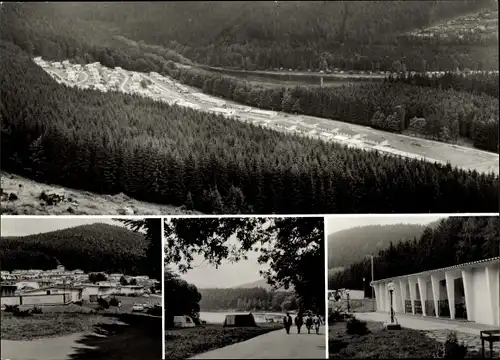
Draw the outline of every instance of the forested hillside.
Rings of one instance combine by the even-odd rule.
[[[299,301],[293,292],[277,291],[272,291],[259,287],[253,288],[235,288],[219,289],[215,288],[211,289],[199,289],[201,296],[200,307],[201,311],[214,311],[221,310],[244,311],[281,311],[294,310],[298,309]]]
[[[124,20],[118,15],[121,11],[113,3],[83,5],[59,3],[43,4],[12,3],[3,5],[0,27],[1,38],[18,45],[30,55],[40,55],[48,59],[60,60],[67,59],[81,63],[97,61],[108,67],[120,66],[126,69],[145,72],[154,71],[170,76],[186,84],[200,88],[203,92],[260,108],[289,112],[334,119],[393,132],[405,132],[446,142],[456,143],[464,139],[481,149],[498,152],[498,112],[499,102],[494,90],[498,88],[498,75],[485,75],[477,80],[453,76],[437,81],[425,81],[413,77],[381,84],[353,84],[336,87],[326,87],[262,88],[232,77],[195,68],[177,68],[173,61],[186,64],[191,62],[172,50],[171,46],[153,46],[142,41],[137,42],[124,38],[123,34],[134,36],[94,21],[106,14],[113,13],[112,19]],[[206,6],[201,2],[186,2],[187,5],[176,3],[147,4],[134,14],[148,14],[153,9],[174,6]],[[391,7],[414,3],[424,7],[432,2],[391,2]],[[152,25],[132,22],[131,27],[146,28]],[[421,59],[408,53],[403,52],[408,59]],[[257,10],[266,1],[251,6]],[[340,1],[327,6],[340,6]],[[137,4],[121,4],[126,8]],[[462,6],[456,5],[435,5],[440,6]],[[441,2],[447,4],[457,2]]]
[[[425,229],[427,225],[409,224],[399,224],[395,225],[371,225],[352,228],[336,232],[328,235],[328,268],[341,267],[347,266],[364,259],[366,255],[379,253],[378,251],[386,248],[391,243],[395,244],[400,241],[411,240],[417,237],[418,239]]]
[[[262,288],[268,291],[274,290],[274,288],[270,285],[269,285],[265,279],[261,279],[250,283],[247,283],[237,286],[237,288],[242,288],[240,289],[249,288]],[[283,289],[277,289],[280,290],[285,290]],[[293,287],[289,288],[292,289],[293,289]]]
[[[432,40],[411,39],[399,36],[402,32],[428,26],[450,18],[487,8],[495,8],[496,2],[489,0],[463,1],[353,1],[349,2],[327,1],[270,1],[254,2],[246,1],[230,2],[212,1],[208,2],[120,3],[80,3],[64,4],[60,3],[31,5],[33,13],[43,6],[43,14],[49,17],[84,20],[105,27],[115,34],[124,35],[138,41],[166,46],[197,62],[215,66],[249,69],[271,69],[275,68],[308,69],[335,68],[369,70],[383,70],[394,69],[396,63],[404,64],[409,70],[453,70],[457,67],[476,69],[498,68],[498,51],[494,50],[496,39],[471,37],[452,42],[444,43]]]
[[[57,83],[18,48],[9,43],[1,43],[0,67],[9,70],[0,73],[2,157],[2,168],[37,180],[96,192],[114,194],[121,192],[141,200],[178,205],[208,213],[304,213],[473,212],[498,211],[498,176],[464,171],[427,162],[391,157],[297,136],[288,135],[245,124],[219,116],[157,102],[134,95],[69,88]]]
[[[445,267],[467,262],[500,256],[499,217],[451,217],[444,219],[435,227],[428,227],[419,238],[390,244],[390,246],[379,251],[374,262],[374,273],[375,279],[380,279],[392,277]],[[362,278],[371,279],[371,267],[369,258],[348,267],[343,271],[330,275],[328,281],[329,289],[347,288],[354,289],[362,289],[363,283]]]
[[[79,269],[89,272],[123,273],[131,275],[145,274],[145,251],[148,245],[147,241],[143,235],[129,230],[124,227],[98,223],[44,233],[18,237],[1,237],[0,242],[0,262],[3,270],[26,269],[40,269],[45,270],[54,268],[60,263],[70,270]]]

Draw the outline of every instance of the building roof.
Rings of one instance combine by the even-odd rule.
[[[467,268],[471,268],[490,264],[491,263],[500,263],[500,256],[496,257],[465,263],[459,264],[437,269],[429,270],[417,273],[410,274],[389,278],[382,279],[371,282],[371,284],[375,284],[394,280],[409,277],[429,275],[435,272],[447,271],[452,270],[461,270]]]
[[[71,290],[80,290],[80,288],[72,286],[67,285],[69,286],[53,285],[55,286],[40,287],[40,288],[24,291],[24,293],[37,292],[35,291],[54,289],[61,289],[70,291]]]

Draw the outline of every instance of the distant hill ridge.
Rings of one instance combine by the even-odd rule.
[[[44,270],[54,268],[59,262],[68,269],[79,269],[89,272],[93,271],[116,272],[126,273],[132,275],[141,273],[145,251],[148,245],[144,235],[131,231],[124,227],[100,223],[83,225],[55,231],[25,236],[11,237],[2,237],[0,241],[0,261],[2,265],[2,270],[27,269],[34,268]]]
[[[237,288],[257,288],[259,287],[264,289],[267,291],[275,290],[271,285],[269,285],[265,279],[261,279],[253,282],[243,284],[236,287]],[[287,290],[281,287],[277,289],[279,291],[291,291],[293,290],[293,286],[292,286]]]
[[[418,239],[426,228],[436,226],[439,222],[434,222],[426,225],[414,224],[375,225],[362,226],[343,230],[328,235],[328,269],[338,268],[338,270],[364,259],[366,255],[373,254],[377,254],[379,250],[387,248],[391,242],[395,244],[407,240]]]

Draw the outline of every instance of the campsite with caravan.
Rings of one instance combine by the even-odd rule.
[[[161,355],[162,314],[161,275],[154,269],[161,265],[161,252],[154,249],[158,246],[161,250],[161,219],[124,220],[64,218],[8,218],[2,218],[2,237],[0,241],[1,281],[1,359],[20,360],[36,359],[40,360],[95,359],[99,360],[134,359],[142,356],[158,359]]]
[[[324,326],[325,307],[323,218],[317,218],[234,218],[198,218],[194,219],[171,219],[165,221],[165,298],[165,358],[171,359],[262,358],[326,358],[326,338]],[[299,335],[295,322],[296,318],[303,320],[302,330]],[[285,324],[284,318],[290,319],[291,327]],[[313,324],[313,319],[317,319],[317,330]]]

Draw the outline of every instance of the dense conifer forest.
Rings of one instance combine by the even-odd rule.
[[[281,68],[305,70],[309,69],[334,68],[365,70],[393,70],[397,63],[404,64],[407,69],[420,71],[431,70],[455,70],[457,66],[472,69],[485,69],[498,68],[497,38],[470,34],[466,38],[442,40],[413,38],[402,35],[407,31],[429,26],[447,19],[496,7],[496,3],[490,0],[468,1],[365,1],[348,2],[328,1],[264,1],[260,2],[242,1],[231,2],[213,1],[207,2],[119,3],[61,4],[44,6],[44,14],[53,17],[72,17],[105,26],[116,34],[124,35],[134,40],[167,47],[196,62],[214,66],[252,70]]]
[[[394,241],[387,247],[379,251],[374,261],[374,267],[375,279],[382,279],[450,266],[473,261],[500,256],[499,217],[451,217],[441,220],[437,226],[428,227],[420,237],[416,237],[412,240]],[[363,289],[363,278],[371,279],[371,269],[370,258],[351,265],[344,270],[330,275],[328,281],[329,289],[349,288],[354,289]]]
[[[426,229],[426,225],[412,224],[399,224],[395,225],[370,225],[346,229],[328,235],[328,269],[335,268],[344,267],[365,259],[367,254],[375,254],[380,250],[386,248],[391,242],[394,243],[407,239],[419,238],[422,233]]]
[[[209,213],[304,213],[471,212],[498,211],[498,176],[469,172],[427,162],[390,157],[296,136],[292,136],[244,124],[215,115],[178,107],[131,95],[74,89],[58,84],[14,45],[1,43],[1,67],[10,69],[0,74],[0,94],[2,98],[2,168],[37,180],[104,193],[123,193],[141,200],[179,205]]]
[[[299,301],[293,292],[267,290],[260,287],[254,288],[223,288],[199,289],[201,296],[200,307],[201,311],[214,311],[221,310],[244,311],[278,311],[297,310]]]
[[[206,93],[262,108],[334,119],[393,132],[405,132],[446,142],[456,143],[465,138],[478,148],[498,153],[498,75],[446,76],[437,80],[420,75],[412,76],[397,76],[398,80],[390,79],[384,83],[353,84],[326,88],[301,86],[286,88],[263,88],[233,77],[196,68],[177,67],[175,63],[192,64],[190,61],[169,47],[157,46],[145,43],[142,38],[138,42],[124,38],[123,33],[137,39],[137,33],[130,35],[126,31],[120,32],[108,24],[120,20],[129,29],[148,29],[155,24],[161,28],[162,24],[155,22],[157,14],[166,11],[184,13],[193,7],[193,14],[206,4],[189,2],[185,5],[176,3],[157,4],[149,3],[139,11],[122,13],[113,3],[84,5],[55,3],[51,4],[4,4],[2,10],[1,38],[17,45],[30,55],[40,55],[48,59],[59,60],[68,59],[80,63],[99,61],[104,65],[110,67],[120,66],[126,69],[145,72],[154,71],[170,76],[186,84],[200,88]],[[482,2],[472,1],[457,5],[450,2],[432,4],[427,2],[395,2],[390,5],[396,9],[393,15],[410,16],[413,10],[425,14],[432,8],[436,14],[444,14],[446,9],[452,14],[477,8]],[[395,29],[405,24],[398,19],[388,17]],[[359,10],[352,19],[361,19],[357,26],[363,24],[364,12]],[[221,2],[220,7],[222,15],[231,8]],[[380,11],[381,4],[368,6],[373,11]],[[327,3],[328,7],[341,6],[341,3]],[[400,63],[393,71],[403,71]],[[265,8],[262,2],[252,8]],[[416,24],[426,16],[417,16]],[[419,58],[404,53],[408,59]],[[124,8],[138,6],[128,3]],[[139,20],[133,16],[147,16]],[[349,6],[358,7],[356,2]],[[150,19],[146,25],[143,19]],[[470,45],[459,47],[467,49]]]
[[[39,269],[43,270],[54,269],[58,264],[62,264],[69,270],[81,269],[86,272],[124,273],[128,275],[142,275],[146,274],[147,263],[145,259],[148,242],[142,234],[131,231],[123,227],[99,223],[99,224],[84,225],[45,233],[16,237],[1,237],[0,242],[0,261],[2,270],[11,271],[17,269]]]

